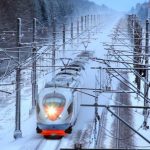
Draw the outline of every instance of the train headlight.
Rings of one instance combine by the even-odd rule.
[[[63,108],[52,106],[45,106],[45,111],[46,115],[49,120],[54,121],[60,118],[62,117],[60,117],[63,109]]]
[[[49,107],[47,110],[48,117],[49,116],[51,116],[56,115],[57,111],[56,108],[52,107]]]

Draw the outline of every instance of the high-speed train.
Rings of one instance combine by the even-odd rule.
[[[81,99],[81,93],[77,92],[76,92],[75,88],[81,87],[84,82],[83,78],[85,71],[84,72],[87,63],[88,63],[89,58],[92,54],[91,52],[87,51],[83,51],[71,62],[70,62],[68,66],[63,68],[54,76],[50,82],[46,83],[44,88],[39,92],[38,97],[36,108],[37,120],[37,132],[45,137],[57,136],[62,137],[66,135],[67,134],[71,133],[73,125],[75,124],[79,110]]]

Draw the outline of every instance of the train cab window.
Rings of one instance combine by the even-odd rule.
[[[45,104],[50,105],[62,107],[60,106],[64,106],[65,102],[65,100],[63,99],[58,98],[54,97],[53,98],[49,98],[45,100]]]
[[[68,68],[70,67],[66,68],[62,68],[61,71],[62,71],[66,70],[64,71],[70,70],[79,71],[79,69],[75,68],[70,68],[72,67]]]
[[[39,104],[37,102],[36,107],[37,114],[39,114],[40,110]]]
[[[73,75],[73,73],[67,72],[61,72],[57,74],[56,75],[56,76],[61,75]]]
[[[73,103],[71,103],[68,108],[67,110],[69,115],[70,114],[71,114],[73,110]]]
[[[43,103],[45,113],[49,120],[54,121],[60,118],[62,112],[63,112],[66,101],[64,97],[56,94],[55,95],[47,96],[44,98]]]

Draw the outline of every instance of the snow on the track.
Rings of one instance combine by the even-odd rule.
[[[37,134],[35,129],[36,127],[36,118],[35,114],[29,115],[31,113],[29,113],[31,106],[31,86],[25,86],[22,90],[22,109],[21,107],[22,112],[21,117],[22,115],[22,123],[21,127],[23,135],[22,139],[14,140],[13,136],[15,124],[15,101],[13,101],[15,96],[15,93],[10,96],[9,98],[11,103],[9,105],[5,106],[0,106],[1,107],[0,114],[0,141],[1,149],[6,150],[19,150],[23,149],[27,150],[33,149],[31,150],[37,149],[38,143],[42,143],[43,137]],[[59,148],[69,148],[73,147],[76,142],[78,142],[79,138],[81,138],[81,135],[93,133],[93,128],[94,110],[93,108],[89,108],[83,107],[80,109],[80,113],[75,126],[71,135],[69,135],[63,138],[60,143]],[[106,53],[103,46],[103,42],[109,41],[111,39],[108,36],[111,32],[112,29],[117,22],[121,16],[122,15],[117,15],[119,16],[114,16],[109,20],[104,19],[104,23],[103,26],[100,26],[101,33],[97,33],[97,35],[94,35],[94,39],[91,39],[88,48],[89,50],[93,50],[95,53],[94,55],[97,57],[104,58]],[[91,67],[98,65],[94,62],[90,61],[88,67],[86,68],[86,72],[85,87],[95,88],[95,76],[96,70],[91,70]],[[51,145],[58,142],[57,140],[55,141],[47,141],[46,144],[41,145],[40,148],[41,150],[52,149],[50,150],[56,149]],[[86,95],[82,95],[82,103],[85,104],[91,104],[95,103],[93,98]],[[99,103],[104,104],[108,104],[110,95],[108,93],[107,97],[107,99],[105,95],[100,95],[99,99]],[[85,139],[85,147],[91,147],[92,149],[93,143],[93,137],[92,135],[87,139]],[[45,79],[41,78],[39,81],[39,88],[40,88],[44,85],[44,81]],[[79,49],[84,49],[84,47],[82,43],[78,48]],[[48,75],[44,78],[49,79],[51,75]],[[99,112],[101,113],[101,109]],[[28,75],[30,75],[29,72]],[[105,75],[104,78],[105,80]],[[93,94],[95,93],[90,93]]]

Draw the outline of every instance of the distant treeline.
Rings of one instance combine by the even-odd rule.
[[[138,15],[139,18],[143,21],[147,19],[149,17],[150,17],[149,15],[148,17],[148,11],[150,14],[149,10],[150,8],[150,0],[149,1],[149,2],[145,2],[141,4],[140,3],[136,4],[136,6],[131,9],[131,12]]]
[[[35,17],[39,19],[40,22],[46,25],[49,25],[50,22],[53,16],[54,16],[60,20],[61,22],[61,19],[68,19],[66,18],[76,16],[82,14],[86,14],[93,11],[94,13],[100,10],[102,10],[101,11],[109,9],[104,5],[103,6],[99,6],[94,3],[87,0],[1,0],[0,5],[0,29],[1,31],[5,29],[15,28],[16,26],[16,18],[20,17],[21,18],[24,20],[25,20],[24,27],[27,27],[29,22]]]

